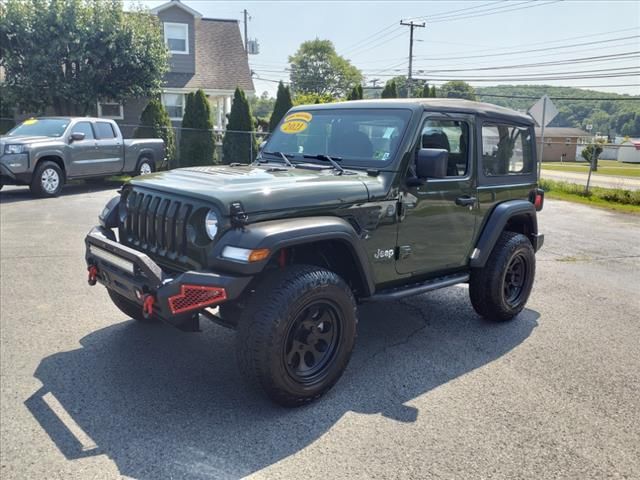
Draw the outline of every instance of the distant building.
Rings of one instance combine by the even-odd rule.
[[[573,161],[577,160],[578,150],[578,145],[586,143],[591,136],[589,133],[578,128],[552,127],[546,127],[545,129],[543,157],[542,161],[556,162],[561,161]],[[539,152],[541,148],[541,129],[536,127],[535,131],[536,135],[536,144]]]
[[[618,152],[617,160],[620,162],[629,163],[640,163],[640,139],[630,139],[621,143]]]

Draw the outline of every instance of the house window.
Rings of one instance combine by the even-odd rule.
[[[184,94],[176,93],[164,93],[162,96],[162,101],[165,108],[171,120],[182,120],[183,115],[184,103]]]
[[[109,101],[98,102],[98,116],[100,117],[114,119],[123,119],[123,107],[122,103]]]
[[[174,54],[189,54],[188,29],[188,24],[174,23],[164,23],[164,32],[165,42],[170,52]]]

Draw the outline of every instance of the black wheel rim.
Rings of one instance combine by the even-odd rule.
[[[528,272],[527,263],[523,255],[519,254],[512,258],[506,270],[503,285],[503,291],[505,302],[511,306],[516,306],[520,301],[524,288]]]
[[[287,372],[295,381],[304,384],[310,384],[321,380],[327,372],[335,357],[342,333],[341,316],[335,305],[327,301],[316,301],[306,306],[297,314],[288,331],[284,348],[284,361]]]

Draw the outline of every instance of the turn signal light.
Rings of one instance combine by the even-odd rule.
[[[251,262],[256,262],[261,261],[265,259],[269,256],[270,250],[265,248],[261,249],[258,249],[252,250],[249,256],[248,261]]]

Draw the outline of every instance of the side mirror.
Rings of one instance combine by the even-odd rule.
[[[444,178],[447,176],[448,156],[448,151],[444,149],[421,148],[417,153],[416,166],[416,173],[418,177],[422,179],[429,178]]]
[[[70,137],[70,142],[76,141],[80,141],[85,139],[85,133],[79,132],[73,132]]]

